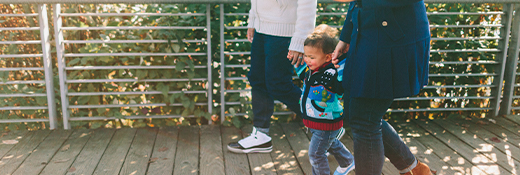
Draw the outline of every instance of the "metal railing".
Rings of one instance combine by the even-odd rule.
[[[8,58],[29,58],[40,59],[43,64],[42,67],[31,67],[23,65],[15,65],[12,67],[3,66],[0,71],[8,73],[4,80],[0,83],[1,89],[13,89],[12,93],[4,94],[0,94],[3,101],[15,101],[15,99],[26,98],[31,98],[32,101],[35,98],[46,98],[47,105],[29,106],[21,106],[25,104],[19,104],[19,106],[1,106],[0,110],[5,111],[31,110],[35,111],[46,110],[48,115],[47,118],[36,118],[32,117],[23,119],[4,119],[0,120],[0,123],[29,122],[49,122],[50,129],[55,129],[57,126],[57,119],[53,79],[51,51],[49,29],[47,13],[47,7],[44,3],[37,6],[38,13],[16,14],[0,14],[0,17],[27,17],[32,18],[36,16],[39,26],[33,27],[0,27],[0,31],[39,31],[40,40],[12,41],[0,41],[0,45],[14,45],[37,44],[41,46],[41,50],[35,51],[38,53],[28,54],[4,54],[0,55],[0,64],[6,64]],[[15,74],[23,71],[40,71],[44,72],[44,79],[34,79],[26,78],[23,80],[16,80]],[[22,85],[27,86],[39,86],[44,85],[45,89],[45,93],[41,92],[40,93],[32,91],[25,92],[17,87]],[[14,76],[10,78],[9,73]]]
[[[148,1],[136,0],[78,0],[72,1],[46,0],[45,3],[53,4],[54,36],[56,44],[58,72],[60,89],[64,128],[71,129],[70,122],[75,121],[111,120],[119,118],[113,116],[71,115],[73,111],[86,109],[179,106],[183,104],[150,103],[134,104],[70,104],[71,99],[90,96],[126,96],[162,94],[161,89],[138,91],[97,92],[71,91],[70,86],[77,85],[123,83],[142,83],[199,81],[206,84],[205,90],[168,91],[167,94],[184,93],[205,94],[208,98],[206,103],[196,103],[197,106],[207,106],[207,112],[212,113],[214,107],[220,107],[221,120],[225,121],[225,116],[240,116],[251,115],[245,110],[250,108],[250,89],[245,73],[250,68],[249,61],[250,47],[243,47],[250,45],[245,37],[247,12],[226,11],[226,7],[235,5],[248,6],[248,0],[227,0],[223,1],[205,0],[198,1],[170,0],[152,0]],[[479,29],[486,30],[490,35],[477,37],[459,36],[450,36],[432,37],[432,57],[430,66],[436,70],[430,71],[430,78],[434,83],[446,78],[478,78],[485,81],[466,83],[436,83],[425,87],[426,95],[396,99],[397,104],[387,111],[392,113],[413,112],[474,111],[490,111],[491,115],[508,114],[513,110],[520,109],[520,104],[516,105],[520,99],[520,95],[515,95],[514,91],[520,87],[516,82],[518,58],[520,35],[520,13],[512,14],[520,9],[520,2],[511,0],[426,0],[426,4],[443,3],[503,3],[503,11],[459,12],[428,12],[428,17],[449,16],[495,16],[494,22],[481,24],[431,24],[431,30],[448,30],[458,28]],[[71,40],[64,38],[63,33],[69,31],[80,31],[87,32],[95,30],[206,30],[206,37],[193,40],[184,40],[185,43],[205,44],[206,52],[163,53],[159,52],[147,53],[79,53],[65,49],[66,45],[83,44],[145,43],[169,43],[169,40],[130,39],[126,40]],[[207,64],[195,65],[195,69],[207,69],[207,76],[192,78],[150,79],[124,79],[112,78],[100,79],[72,78],[67,75],[73,71],[117,70],[140,70],[175,69],[176,65],[103,65],[89,66],[67,65],[71,60],[75,58],[126,57],[189,56],[207,57]],[[60,3],[68,4],[75,3],[186,3],[196,3],[207,4],[205,13],[184,13],[180,14],[156,13],[63,13]],[[118,16],[179,16],[177,15],[206,17],[206,26],[116,26],[72,27],[63,24],[63,19],[84,16],[109,17]],[[0,30],[41,30],[41,41],[0,41],[0,44],[42,44],[42,54],[8,55],[0,55],[0,57],[43,57],[47,64],[42,68],[22,68],[24,69],[45,70],[45,81],[39,80],[7,82],[2,84],[37,83],[46,83],[47,94],[5,94],[0,97],[15,97],[38,96],[54,97],[53,90],[49,38],[48,34],[49,26],[44,25],[39,27],[21,28],[5,28]],[[56,125],[56,118],[54,98],[48,98],[48,107],[27,107],[27,109],[50,109],[49,119],[32,119],[0,120],[0,123],[23,122],[32,121],[37,122],[50,121],[52,130]],[[219,2],[220,23],[219,44],[211,42],[211,6]],[[435,43],[448,41],[462,43],[472,41],[481,42],[497,42],[497,46],[487,45],[482,47],[458,49],[436,46]],[[339,22],[344,20],[347,5],[343,4],[342,8],[332,11],[318,10],[318,18],[323,17],[337,18]],[[212,68],[219,64],[220,78],[220,100],[215,100],[212,96],[214,90]],[[456,65],[475,66],[484,66],[492,70],[475,73],[445,68]],[[128,119],[167,118],[177,118],[181,115],[135,115],[122,117]],[[454,91],[484,91],[489,92],[470,96],[463,94],[452,96],[447,92]],[[398,105],[401,102],[406,103],[412,101],[432,104],[417,108]],[[46,19],[46,5],[39,5],[40,14],[23,14],[29,16],[39,15],[41,21]],[[278,108],[274,115],[287,115],[293,113],[284,109],[280,102],[276,101]],[[441,59],[456,54],[472,57],[472,59],[448,60]],[[454,105],[431,107],[445,101],[458,102]],[[472,101],[482,101],[485,106],[465,106]],[[3,3],[37,3],[32,0],[21,0],[14,2],[8,0]],[[10,110],[25,109],[24,107],[2,107],[1,110]],[[212,60],[213,52],[220,53],[220,60]],[[217,51],[212,51],[212,44],[223,46]],[[19,68],[0,68],[0,71],[15,71]],[[338,3],[330,0],[320,0],[319,3]],[[2,14],[6,16],[20,14]],[[341,23],[332,26],[341,27]],[[49,24],[44,21],[38,24]],[[482,57],[473,55],[486,55]]]

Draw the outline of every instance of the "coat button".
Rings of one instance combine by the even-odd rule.
[[[388,25],[387,21],[383,21],[382,24],[382,26],[386,27]]]

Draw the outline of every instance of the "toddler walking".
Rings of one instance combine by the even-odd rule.
[[[309,147],[309,157],[312,168],[313,175],[330,175],[330,170],[326,153],[328,152],[334,156],[340,166],[335,170],[334,175],[346,175],[355,168],[354,157],[344,145],[336,137],[343,126],[343,108],[340,103],[340,100],[344,91],[342,85],[343,66],[336,68],[331,62],[332,53],[337,43],[336,35],[337,30],[327,25],[322,24],[317,27],[312,34],[308,36],[304,43],[304,65],[295,65],[297,74],[304,82],[303,91],[300,100],[300,107],[304,124],[313,133]],[[344,65],[345,60],[341,60],[339,64]]]

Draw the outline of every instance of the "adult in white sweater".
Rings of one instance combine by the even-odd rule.
[[[251,67],[248,75],[248,79],[252,87],[252,93],[253,121],[254,127],[251,135],[237,142],[228,144],[228,150],[239,153],[264,152],[272,152],[272,147],[271,138],[267,134],[269,130],[270,119],[273,114],[275,99],[282,102],[299,116],[301,115],[299,104],[299,98],[301,94],[301,89],[292,83],[292,77],[294,68],[291,64],[300,64],[303,59],[303,44],[308,35],[314,30],[316,14],[316,10],[317,0],[251,0],[251,9],[249,12],[249,21],[247,35],[248,40],[252,42],[251,57]]]

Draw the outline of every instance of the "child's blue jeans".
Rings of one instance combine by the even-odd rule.
[[[309,128],[312,134],[311,141],[309,147],[309,157],[312,168],[313,175],[330,175],[330,170],[328,161],[326,153],[327,151],[334,156],[338,163],[342,167],[346,167],[354,162],[354,157],[344,145],[336,137],[339,131],[340,130],[328,131],[318,130]]]

